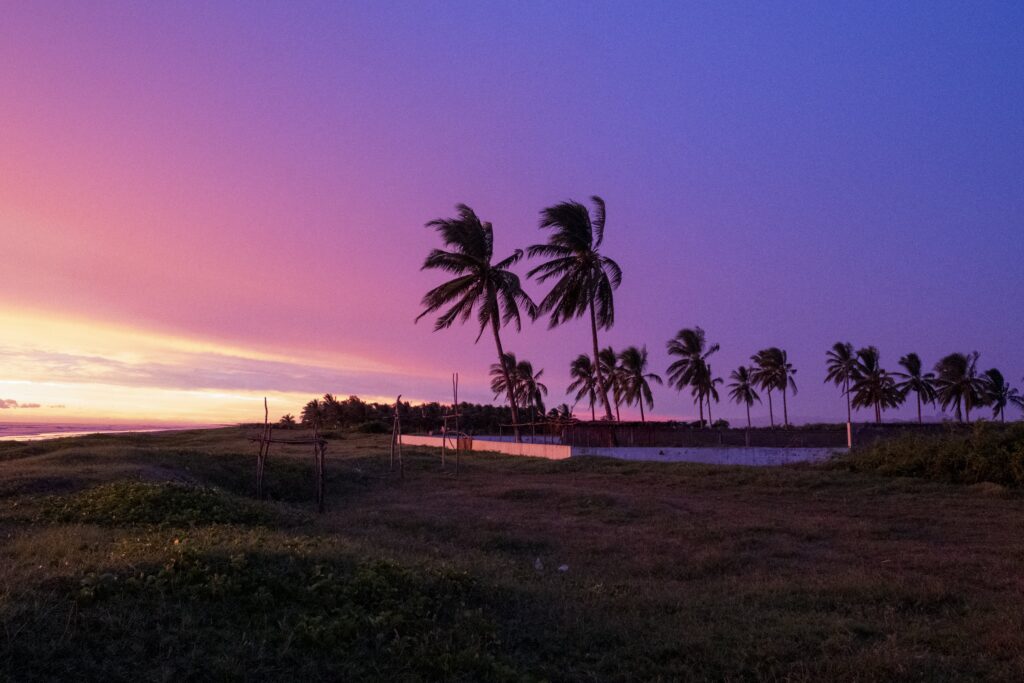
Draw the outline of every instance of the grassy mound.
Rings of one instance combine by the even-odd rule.
[[[971,484],[986,482],[1015,487],[1024,486],[1024,424],[1002,425],[982,422],[975,425],[972,431],[966,434],[920,435],[877,443],[863,450],[857,449],[836,461],[839,466],[858,472],[870,472],[890,476],[909,476],[954,483]]]
[[[42,632],[18,641],[8,659],[13,668],[44,678],[73,675],[90,680],[186,679],[221,680],[523,680],[500,659],[495,625],[484,615],[478,587],[466,574],[447,570],[413,570],[388,562],[343,563],[282,554],[242,553],[227,557],[182,550],[162,564],[141,568],[132,574],[88,573],[67,595],[75,603],[76,637],[73,642]],[[145,615],[145,628],[140,628],[140,615]]]
[[[46,507],[47,517],[57,522],[89,523],[107,526],[120,526],[149,524],[176,527],[188,527],[206,524],[264,524],[270,522],[272,516],[264,507],[254,502],[241,499],[220,490],[176,483],[151,483],[127,481],[117,481],[74,494],[53,498]]]

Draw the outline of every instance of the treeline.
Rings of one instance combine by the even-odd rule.
[[[278,425],[286,428],[300,425],[309,428],[316,427],[327,430],[341,430],[368,433],[388,433],[391,429],[395,405],[364,401],[357,396],[351,396],[342,400],[329,393],[320,398],[311,400],[304,406],[298,419],[290,414],[282,417]],[[459,404],[459,431],[471,434],[491,433],[496,435],[503,426],[511,424],[512,416],[509,407],[463,402]],[[444,416],[452,413],[451,406],[433,402],[414,405],[408,402],[401,402],[398,408],[403,431],[410,432],[425,432],[438,430],[442,426]],[[450,421],[449,429],[455,430],[454,421]]]

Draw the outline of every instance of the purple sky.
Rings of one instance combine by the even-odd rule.
[[[447,400],[451,370],[460,370],[467,400],[490,400],[483,380],[495,350],[472,326],[433,335],[429,324],[412,325],[422,295],[441,275],[417,270],[437,238],[422,225],[465,201],[495,225],[499,256],[542,239],[537,211],[559,200],[604,196],[610,212],[605,251],[624,267],[615,328],[601,340],[617,347],[647,343],[657,372],[668,365],[663,345],[680,327],[700,325],[723,347],[712,365],[723,376],[764,345],[786,347],[799,372],[790,414],[799,421],[840,418],[844,406],[836,389],[822,385],[825,351],[836,340],[878,345],[890,370],[902,353],[917,351],[928,366],[947,352],[980,350],[982,368],[997,366],[1018,386],[1024,371],[1024,322],[1019,314],[1024,284],[1024,3],[379,3],[37,3],[7,6],[0,31],[0,233],[7,252],[0,313],[72,321],[67,328],[118,326],[212,344],[235,364],[229,372],[205,350],[178,358],[174,367],[125,370],[131,344],[107,334],[102,352],[62,333],[37,343],[0,329],[0,374],[37,385],[32,392],[0,384],[1,399],[73,406],[60,392],[101,372],[105,387],[281,392],[280,412],[297,410],[298,395],[332,392]],[[541,323],[506,337],[506,347],[545,369],[553,404],[561,402],[570,358],[588,349],[584,321],[550,332]],[[690,399],[663,388],[656,393],[656,415],[688,418],[694,412]],[[723,405],[716,412],[735,419],[742,411]]]

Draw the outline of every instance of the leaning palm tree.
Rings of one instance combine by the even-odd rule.
[[[775,389],[780,391],[783,397],[784,417],[784,426],[789,427],[788,416],[787,390],[791,390],[794,396],[797,392],[797,386],[792,376],[797,371],[788,360],[787,352],[777,347],[770,347],[759,351],[750,358],[754,364],[752,376],[756,384],[768,392],[771,426],[774,427],[773,409],[770,390]]]
[[[998,369],[993,368],[986,371],[983,375],[984,384],[983,393],[983,404],[993,407],[993,418],[1005,422],[1005,408],[1011,404],[1020,405],[1018,391],[1007,383],[1003,375]]]
[[[622,373],[618,357],[613,348],[609,346],[599,350],[600,365],[599,369],[602,376],[605,380],[605,386],[611,393],[615,411],[615,419],[620,422],[620,406],[623,400],[623,390]]]
[[[976,351],[969,354],[953,353],[942,358],[935,366],[936,378],[934,382],[938,401],[944,411],[950,406],[954,406],[957,419],[961,421],[966,417],[966,422],[970,422],[970,409],[980,404],[984,389],[984,380],[977,374],[977,362],[980,356]]]
[[[592,414],[592,420],[596,421],[596,412],[595,407],[598,389],[595,365],[587,354],[580,354],[570,365],[570,375],[574,381],[567,387],[567,393],[576,392],[575,397],[576,403],[585,398],[589,403]]]
[[[892,375],[882,368],[880,364],[880,355],[878,349],[872,345],[858,350],[857,354],[858,360],[857,379],[851,388],[853,395],[852,405],[857,408],[868,407],[874,407],[876,423],[880,423],[882,410],[899,406],[903,399],[904,394],[900,391]]]
[[[707,374],[707,359],[721,348],[718,343],[707,345],[705,331],[699,327],[682,329],[666,344],[669,355],[678,358],[668,366],[668,383],[678,391],[689,388],[698,405],[701,423],[703,423],[703,415],[704,393],[697,389],[698,379]]]
[[[852,412],[850,390],[851,383],[857,379],[857,358],[851,343],[836,342],[827,354],[827,374],[825,382],[830,382],[843,387],[843,393],[846,397],[848,413],[848,423],[852,421]]]
[[[663,384],[662,379],[659,375],[647,372],[648,364],[648,352],[645,345],[641,349],[631,345],[619,354],[619,365],[621,369],[621,379],[623,398],[627,406],[635,404],[639,406],[641,414],[641,421],[645,423],[644,405],[645,401],[649,409],[653,407],[654,403],[650,383]]]
[[[760,402],[760,398],[756,391],[756,386],[751,371],[748,367],[742,366],[730,373],[729,395],[736,404],[745,404],[748,424],[748,429],[752,426],[750,413],[750,409],[755,401]]]
[[[482,222],[469,206],[458,204],[456,218],[443,218],[430,221],[426,226],[436,229],[448,250],[434,249],[428,255],[421,269],[438,269],[458,276],[427,292],[422,301],[424,310],[415,320],[448,307],[437,319],[434,326],[435,331],[448,328],[457,320],[465,323],[475,311],[480,327],[476,342],[490,326],[503,370],[516,440],[520,441],[518,411],[512,391],[511,370],[506,363],[499,328],[513,322],[517,330],[521,329],[520,306],[532,317],[536,315],[536,306],[521,286],[519,277],[509,269],[523,258],[523,250],[517,250],[501,261],[493,263],[493,228],[489,222]]]
[[[617,263],[599,252],[603,240],[606,221],[605,203],[600,197],[593,196],[595,211],[593,217],[587,207],[577,202],[562,202],[541,211],[540,229],[552,229],[547,244],[535,244],[528,249],[529,256],[550,259],[529,271],[529,277],[535,277],[541,283],[555,278],[555,284],[538,306],[538,314],[550,314],[549,327],[555,327],[569,320],[589,315],[591,325],[593,360],[596,376],[596,389],[605,408],[607,419],[613,418],[607,383],[600,369],[598,329],[610,329],[614,322],[614,291],[621,284],[622,272]]]
[[[922,403],[934,403],[936,399],[936,392],[934,384],[935,375],[931,373],[922,373],[922,363],[917,353],[908,353],[899,359],[898,364],[904,368],[905,372],[892,373],[904,380],[896,385],[900,392],[905,396],[912,391],[916,394],[918,422],[922,424]]]

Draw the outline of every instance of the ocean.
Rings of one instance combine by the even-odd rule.
[[[75,423],[71,422],[9,423],[0,422],[0,441],[29,441],[103,433],[131,433],[213,428],[223,426],[219,425],[131,423]]]

